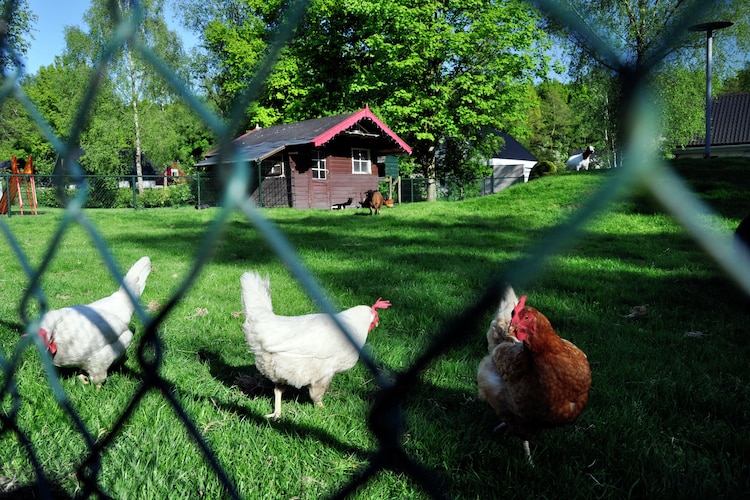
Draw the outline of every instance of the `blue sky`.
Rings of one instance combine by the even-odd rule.
[[[39,18],[32,32],[34,38],[31,42],[29,50],[26,56],[27,66],[27,73],[32,74],[37,72],[40,67],[52,64],[56,55],[60,55],[64,48],[64,26],[83,26],[82,16],[91,3],[86,0],[27,0],[31,11]],[[195,36],[180,27],[178,21],[174,19],[173,13],[169,9],[165,19],[172,29],[178,32],[182,38],[186,51],[195,41]]]
[[[63,31],[65,26],[82,25],[83,12],[88,8],[88,2],[81,0],[66,1],[62,0],[28,0],[30,10],[39,18],[32,32],[34,39],[27,54],[27,73],[34,73],[42,66],[46,66],[53,63],[55,56],[61,54],[64,48],[64,40]]]

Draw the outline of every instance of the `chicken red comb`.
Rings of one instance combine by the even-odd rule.
[[[371,310],[374,316],[369,328],[368,333],[376,326],[378,325],[379,321],[379,317],[376,309],[385,309],[391,306],[390,302],[386,300],[382,300],[382,298],[378,298],[378,299],[372,307],[371,305]]]
[[[382,298],[378,298],[378,299],[375,303],[371,308],[374,313],[376,309],[385,309],[391,306],[391,305],[390,301],[386,300],[382,300]]]
[[[514,317],[518,315],[521,309],[525,308],[525,303],[527,296],[524,295],[520,297],[519,301],[513,310],[513,315]]]

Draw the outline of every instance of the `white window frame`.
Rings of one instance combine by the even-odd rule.
[[[327,163],[326,156],[323,152],[319,150],[314,150],[311,156],[312,172],[312,178],[315,180],[324,181],[328,179]]]
[[[371,174],[371,162],[370,149],[362,148],[356,148],[352,147],[352,174]]]
[[[285,169],[283,155],[279,153],[265,159],[261,160],[260,165],[261,171],[261,175],[263,178],[274,177],[283,177]]]

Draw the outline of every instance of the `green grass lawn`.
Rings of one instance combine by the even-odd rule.
[[[403,394],[404,429],[399,441],[407,455],[423,466],[447,498],[739,498],[750,490],[750,382],[749,301],[685,233],[644,195],[636,192],[593,220],[566,251],[542,262],[521,293],[550,319],[557,332],[587,352],[594,376],[589,405],[575,425],[542,433],[530,443],[536,467],[529,467],[518,439],[494,434],[495,413],[476,396],[476,368],[486,352],[485,334],[491,312],[424,369],[418,382]],[[270,274],[275,312],[292,316],[318,310],[255,228],[239,213],[232,215],[198,279],[157,328],[164,348],[159,374],[168,381],[168,389],[203,436],[241,496],[248,498],[317,498],[333,495],[366,467],[380,445],[367,425],[377,386],[363,363],[335,377],[322,409],[313,407],[305,391],[286,391],[281,421],[267,421],[263,416],[272,410],[272,386],[251,384],[260,379],[243,337],[239,279],[246,269]],[[366,211],[264,210],[264,215],[278,226],[336,305],[372,304],[379,296],[392,302],[366,344],[372,357],[385,371],[403,372],[429,347],[444,324],[476,302],[494,275],[513,265],[581,206],[611,173],[548,176],[488,197],[457,202],[401,205],[370,218]],[[123,426],[112,436],[114,423],[148,379],[135,354],[145,327],[134,319],[136,335],[127,358],[113,369],[101,390],[82,385],[75,371],[62,371],[58,380],[89,433],[98,441],[106,440],[98,480],[101,489],[116,498],[226,498],[224,489],[164,394],[152,389],[137,404]],[[12,419],[32,445],[49,482],[69,496],[86,486],[74,473],[87,456],[87,444],[53,396],[38,353],[32,348],[24,352],[14,376],[20,400],[2,392],[0,434],[0,493],[22,492],[37,481],[31,461],[10,425]],[[150,256],[154,266],[141,302],[155,309],[166,303],[196,262],[198,243],[220,209],[171,208],[142,210],[86,210],[124,273],[142,255]],[[111,293],[117,287],[87,234],[76,225],[66,232],[41,283],[50,308],[90,302]],[[681,162],[676,166],[696,191],[714,207],[716,223],[730,233],[750,211],[748,162],[713,162]],[[18,306],[28,281],[4,239],[0,277],[0,351],[7,360],[14,353],[22,330]],[[38,215],[4,219],[33,266],[39,265],[64,212],[45,209]],[[392,464],[357,489],[356,498],[421,498],[429,494],[407,471]],[[628,319],[632,307],[646,305],[646,315]],[[26,309],[32,317],[40,310],[33,303]]]

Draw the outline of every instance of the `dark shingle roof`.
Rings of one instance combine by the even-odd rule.
[[[724,145],[750,144],[750,93],[719,96],[712,101],[711,145],[715,146]],[[702,134],[686,146],[700,146],[705,145],[705,139]]]
[[[275,126],[263,129],[258,127],[236,138],[233,142],[238,148],[240,156],[244,159],[254,161],[261,160],[284,149],[285,147],[306,144],[311,144],[315,147],[319,147],[353,127],[358,123],[366,121],[385,138],[401,151],[410,154],[412,149],[371,112],[368,106],[356,112],[349,113]],[[197,166],[215,165],[219,160],[219,149],[207,153],[207,158],[195,165]]]
[[[252,146],[264,143],[269,143],[302,144],[311,142],[318,136],[324,132],[332,128],[354,114],[355,113],[349,113],[334,116],[308,120],[265,128],[257,128],[237,138],[233,141],[237,146],[244,147]]]
[[[504,140],[504,146],[492,157],[494,158],[511,159],[516,160],[535,161],[533,162],[539,161],[530,152],[513,137],[505,132],[493,131],[494,134],[501,136]]]

